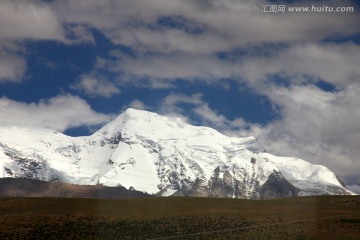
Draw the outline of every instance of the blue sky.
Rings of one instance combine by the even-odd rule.
[[[348,185],[360,185],[359,145],[360,141],[360,26],[359,6],[353,1],[287,1],[207,0],[173,0],[169,1],[157,0],[87,0],[48,1],[24,0],[11,1],[0,0],[0,125],[8,126],[49,127],[73,136],[86,135],[97,129],[129,107],[148,110],[166,115],[178,115],[191,124],[210,126],[228,135],[242,136],[255,135],[269,151],[281,155],[300,157],[313,163],[326,165],[342,177]],[[286,6],[311,6],[317,4],[331,6],[353,6],[355,11],[344,13],[261,13],[262,6],[269,4],[282,4]]]

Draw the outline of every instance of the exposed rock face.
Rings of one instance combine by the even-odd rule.
[[[283,197],[288,197],[297,196],[300,190],[295,187],[283,177],[283,175],[279,172],[274,171],[274,173],[270,174],[270,175],[267,181],[263,184],[259,190],[259,195],[260,199],[269,199]]]
[[[206,184],[203,180],[197,179],[191,184],[183,185],[182,188],[174,193],[173,196],[183,196],[202,197],[209,197],[209,193],[210,191]]]
[[[230,198],[234,196],[235,191],[235,187],[234,180],[232,176],[227,169],[222,174],[222,176],[220,176],[220,170],[218,166],[215,170],[213,175],[208,182],[209,196],[214,197],[225,197]]]
[[[300,190],[295,187],[282,176],[281,172],[274,171],[269,177],[267,181],[260,187],[258,183],[255,179],[252,181],[256,182],[250,192],[247,188],[247,185],[233,177],[229,171],[225,171],[221,176],[219,167],[215,169],[214,174],[207,183],[205,181],[197,179],[193,184],[184,186],[173,195],[176,196],[182,196],[205,197],[228,198],[251,199],[268,199],[297,196]]]

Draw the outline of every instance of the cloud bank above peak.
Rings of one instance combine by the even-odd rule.
[[[182,51],[190,53],[209,53],[233,48],[243,44],[271,42],[299,42],[319,40],[337,34],[351,34],[355,32],[359,17],[355,14],[337,14],[336,18],[331,14],[261,14],[261,6],[269,3],[265,1],[250,1],[212,0],[208,1],[196,0],[174,0],[165,2],[160,0],[145,1],[141,0],[126,1],[100,0],[83,1],[79,0],[69,0],[67,1],[54,1],[52,5],[62,22],[77,24],[85,24],[93,26],[103,32],[113,43],[129,46],[154,50],[163,52]],[[326,4],[334,5],[337,1],[331,1]],[[352,5],[347,0],[342,3]]]

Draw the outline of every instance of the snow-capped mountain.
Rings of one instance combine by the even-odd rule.
[[[287,196],[331,194],[352,194],[326,166],[314,165],[300,159],[275,156],[266,152],[257,142],[254,137],[240,138],[226,136],[208,127],[191,126],[179,118],[163,116],[142,110],[128,109],[117,118],[90,136],[80,137],[72,137],[47,129],[31,129],[16,127],[8,128],[0,127],[0,177],[19,177],[49,181],[56,179],[68,183],[93,185],[100,184],[107,186],[122,186],[153,194],[163,195],[227,197],[259,199]]]

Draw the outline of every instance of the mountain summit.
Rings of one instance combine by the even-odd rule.
[[[90,136],[72,137],[46,129],[33,129],[16,127],[8,128],[0,127],[0,177],[25,178],[48,181],[59,180],[68,183],[87,185],[123,186],[127,188],[164,196],[174,195],[179,196],[227,197],[235,198],[260,199],[293,196],[332,194],[352,194],[330,170],[324,166],[311,164],[301,159],[275,156],[267,152],[259,145],[254,137],[239,138],[226,136],[210,128],[189,125],[179,118],[163,116],[143,110],[127,109],[124,113]]]

